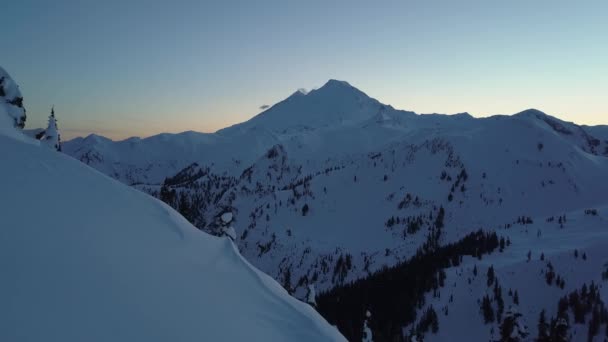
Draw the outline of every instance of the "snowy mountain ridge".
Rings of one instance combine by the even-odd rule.
[[[369,97],[364,93],[344,81],[330,80],[323,86],[307,93],[298,90],[287,98],[247,121],[218,131],[219,135],[234,135],[253,128],[263,128],[278,134],[287,134],[316,129],[337,125],[347,125],[357,123],[370,118],[384,106],[377,101]]]
[[[331,80],[323,87],[305,94],[298,92],[246,122],[211,134],[188,132],[114,142],[96,139],[79,139],[63,144],[67,153],[109,175],[159,198],[178,210],[198,228],[216,234],[217,216],[227,211],[233,212],[239,250],[253,264],[272,276],[297,298],[305,298],[308,287],[313,284],[320,293],[366,279],[388,267],[399,265],[410,259],[431,241],[440,245],[455,243],[481,228],[513,242],[509,253],[490,256],[501,279],[526,257],[527,251],[538,243],[537,231],[552,240],[542,248],[556,250],[555,258],[562,260],[573,251],[558,248],[562,238],[580,232],[585,237],[578,244],[567,247],[597,253],[595,245],[607,238],[593,226],[595,216],[584,213],[596,211],[603,226],[608,198],[608,183],[602,181],[608,173],[608,143],[606,126],[587,127],[563,121],[532,108],[511,116],[501,115],[476,119],[466,113],[455,115],[420,115],[383,105],[346,83]],[[568,277],[569,284],[559,294],[598,279],[598,262]],[[559,300],[555,291],[541,302],[533,300],[524,310],[526,320],[536,319],[540,310]],[[498,324],[481,323],[476,335],[483,339],[495,337]],[[527,289],[517,282],[521,297],[534,298],[534,291],[543,291],[541,283]],[[441,322],[449,337],[454,327],[450,319]],[[358,333],[339,325],[347,338],[358,338]],[[352,325],[360,328],[366,309],[362,309]],[[481,290],[457,281],[456,288]],[[383,330],[371,318],[371,327],[376,333]],[[474,267],[465,257],[463,267]],[[478,301],[480,295],[467,300]]]
[[[347,154],[351,151],[368,152],[394,141],[403,140],[407,135],[418,134],[440,135],[445,134],[464,134],[486,126],[486,122],[496,120],[536,122],[539,128],[551,128],[555,133],[571,140],[583,149],[598,155],[608,155],[607,129],[601,126],[589,127],[567,123],[536,110],[527,110],[512,116],[495,116],[487,118],[475,119],[467,113],[447,116],[438,114],[418,115],[412,112],[397,110],[381,103],[343,81],[330,80],[322,87],[306,94],[296,91],[293,95],[269,108],[248,121],[211,133],[184,132],[177,134],[161,134],[143,139],[134,138],[113,142],[106,138],[95,135],[84,138],[77,138],[64,144],[67,153],[80,159],[128,184],[141,183],[160,183],[166,175],[177,172],[192,162],[210,165],[219,173],[226,172],[231,173],[252,163],[274,145],[283,144],[297,159],[319,159]],[[96,160],[103,157],[103,162]]]

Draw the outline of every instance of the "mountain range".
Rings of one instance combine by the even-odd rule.
[[[515,114],[475,118],[466,113],[452,115],[418,114],[384,105],[344,81],[330,80],[321,88],[308,92],[298,91],[249,120],[213,133],[188,132],[114,141],[95,135],[64,142],[62,151],[113,178],[166,202],[202,231],[221,236],[218,218],[228,211],[233,214],[237,248],[249,262],[278,281],[292,295],[303,300],[312,284],[324,303],[340,297],[344,306],[357,307],[356,317],[346,320],[320,303],[318,310],[350,340],[361,339],[361,328],[367,321],[378,340],[397,340],[404,337],[431,340],[499,340],[507,319],[487,319],[488,308],[511,320],[510,331],[518,331],[525,337],[541,335],[539,316],[543,311],[553,334],[567,321],[567,336],[577,341],[593,336],[585,324],[592,322],[595,308],[603,318],[604,309],[601,301],[590,301],[582,320],[558,303],[562,297],[588,290],[593,282],[604,299],[603,274],[608,255],[603,247],[608,240],[608,126],[581,126],[531,109]],[[459,246],[479,230],[500,239],[500,251],[484,247],[490,254],[462,252],[457,262],[437,268],[443,285],[420,291],[414,317],[393,322],[378,301],[357,299],[347,303],[348,293],[358,288],[378,288],[378,279],[388,272],[395,279],[416,260],[427,260],[447,246]],[[439,310],[437,331],[424,329],[425,317]],[[402,288],[391,296],[409,292],[405,283]],[[608,318],[596,319],[605,325]]]

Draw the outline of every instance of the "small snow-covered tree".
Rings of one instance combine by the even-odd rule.
[[[301,212],[302,210],[302,216],[306,216],[309,211],[309,207],[308,204],[304,204],[304,207],[303,205]]]
[[[41,140],[45,145],[58,151],[61,151],[61,144],[59,131],[58,129],[54,111],[54,106],[49,117],[47,129],[45,131],[44,135]]]
[[[567,315],[560,317],[553,321],[550,330],[550,341],[564,342],[569,340],[568,337],[569,325]]]
[[[225,236],[231,239],[233,242],[236,241],[236,232],[232,225],[231,224],[233,220],[233,216],[232,212],[226,212],[221,215],[219,219],[220,231],[221,236]]]
[[[546,342],[550,341],[549,332],[549,324],[547,323],[546,316],[544,308],[539,315],[538,330],[538,336],[536,340],[539,342]]]
[[[371,317],[371,315],[370,310],[366,311],[366,318],[364,322],[363,331],[363,337],[362,341],[365,342],[373,342],[373,335],[371,330],[369,326],[369,321]]]
[[[500,327],[500,331],[501,341],[515,342],[522,341],[529,335],[527,328],[523,321],[522,316],[515,307],[510,307],[506,313],[503,321]]]
[[[318,306],[317,305],[316,300],[316,293],[315,289],[314,284],[309,284],[307,288],[306,302],[310,305],[314,307]]]

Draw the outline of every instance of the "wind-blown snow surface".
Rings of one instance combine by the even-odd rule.
[[[5,125],[0,132],[0,190],[0,268],[2,276],[0,283],[0,341],[7,341],[291,341],[325,341],[343,340],[339,333],[309,306],[291,297],[271,278],[255,269],[241,257],[229,239],[214,237],[201,232],[165,204],[103,175],[70,157],[34,144],[23,143],[26,137],[15,139],[21,133]],[[3,133],[12,130],[10,137]]]

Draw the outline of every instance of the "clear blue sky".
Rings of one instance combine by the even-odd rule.
[[[247,119],[258,113],[260,105],[276,103],[297,89],[319,87],[329,78],[345,80],[372,96],[397,108],[422,112],[453,113],[467,111],[476,116],[500,113],[509,114],[533,107],[567,120],[588,124],[608,124],[608,1],[515,0],[505,1],[369,1],[341,0],[273,1],[118,1],[114,0],[42,1],[19,0],[0,5],[1,31],[0,63],[20,85],[28,112],[28,127],[44,126],[51,105],[55,104],[64,139],[93,132],[116,138],[189,130],[212,131]]]

